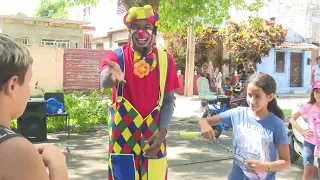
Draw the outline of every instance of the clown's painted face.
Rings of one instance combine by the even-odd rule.
[[[153,35],[154,26],[149,21],[145,20],[139,20],[135,21],[131,28],[132,41],[134,46],[138,48],[149,48],[152,46],[154,39],[154,33]]]

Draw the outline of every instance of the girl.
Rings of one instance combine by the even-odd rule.
[[[314,171],[314,162],[315,156],[314,158],[315,141],[313,136],[314,136],[313,118],[318,118],[320,114],[320,81],[316,81],[313,87],[310,98],[309,102],[300,108],[300,110],[293,115],[289,120],[293,127],[299,131],[305,138],[304,137],[303,156],[303,161],[304,167],[303,180],[308,180],[312,179]],[[308,129],[304,130],[302,129],[296,121],[301,115],[306,115],[308,119]],[[318,169],[318,174],[320,178],[320,169]],[[318,163],[320,166],[320,161],[318,158]]]
[[[222,80],[222,74],[219,70],[219,67],[216,67],[214,74],[214,79],[216,90],[216,92],[218,95],[221,94]]]
[[[276,171],[281,171],[289,168],[290,162],[288,139],[283,121],[284,117],[282,110],[278,107],[276,99],[274,98],[276,90],[276,82],[270,75],[260,72],[259,72],[252,75],[248,81],[247,94],[247,100],[250,107],[239,107],[199,121],[199,126],[204,137],[208,139],[214,139],[215,137],[214,131],[212,130],[211,126],[223,123],[233,128],[233,142],[234,152],[238,152],[234,159],[233,165],[228,177],[229,180],[237,179],[238,180],[271,180],[275,179]],[[279,156],[279,160],[277,160],[278,154]]]
[[[314,84],[316,80],[317,81],[320,80],[320,56],[315,60],[317,60],[317,64],[312,67],[311,78],[311,83]]]

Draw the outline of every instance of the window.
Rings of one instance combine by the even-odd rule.
[[[86,32],[86,34],[85,32],[83,37],[84,37],[83,43],[84,41],[84,48],[87,49],[93,49],[93,43],[94,45],[93,40],[93,35],[89,33]]]
[[[285,71],[285,52],[276,52],[276,63],[275,61],[276,69],[276,73],[284,73]]]
[[[23,37],[21,38],[15,38],[15,40],[20,42],[25,45],[28,45],[29,43],[29,39],[27,37]]]
[[[272,22],[275,22],[276,18],[274,17],[270,18],[271,23]]]
[[[122,15],[126,13],[127,11],[125,7],[122,3],[121,0],[118,0],[117,7],[117,15]]]
[[[311,12],[311,33],[313,40],[318,41],[320,41],[320,29],[319,31],[320,27],[320,9],[313,9]]]
[[[90,20],[90,7],[87,7],[83,9],[83,21],[85,21],[89,22]]]
[[[41,45],[50,46],[56,46],[58,48],[70,48],[70,41],[68,40],[58,40],[46,39],[42,39],[41,41]]]

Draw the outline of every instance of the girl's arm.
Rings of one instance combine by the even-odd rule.
[[[289,145],[287,144],[280,144],[276,146],[278,147],[277,148],[279,156],[279,160],[275,161],[270,163],[270,171],[281,171],[285,170],[289,168],[291,163],[290,158]],[[267,168],[269,171],[269,165],[267,162]]]
[[[209,140],[215,139],[215,134],[212,128],[211,127],[211,126],[216,125],[222,122],[219,116],[220,115],[215,115],[215,116],[204,119],[200,119],[199,122],[199,127],[201,131],[203,137],[207,139],[211,139]]]
[[[311,84],[313,85],[315,81],[314,82],[315,75],[315,71],[312,67],[311,76]]]
[[[278,146],[277,144],[277,148],[279,156],[279,160],[272,162],[260,162],[256,160],[245,160],[245,161],[247,164],[248,168],[256,172],[256,173],[267,172],[273,171],[271,172],[281,171],[285,170],[289,168],[291,163],[290,158],[289,145],[287,144],[279,144]]]
[[[216,115],[205,119],[201,119],[199,122],[199,124],[205,122],[203,123],[207,123],[211,126],[212,126],[222,123],[222,122],[219,115]]]
[[[300,126],[296,121],[301,115],[300,112],[296,112],[293,116],[290,117],[289,121],[296,130],[297,128],[297,131],[301,133],[303,130]]]
[[[221,123],[227,124],[230,127],[232,127],[232,119],[231,117],[238,112],[238,109],[236,108],[220,113],[221,114],[217,115],[207,118],[204,118],[199,120],[199,126],[201,131],[204,138],[209,139],[215,139],[215,135],[213,129],[210,127]]]

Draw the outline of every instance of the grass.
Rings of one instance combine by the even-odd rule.
[[[286,115],[292,115],[292,109],[282,109],[285,116]]]

